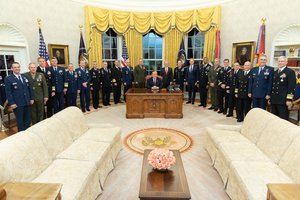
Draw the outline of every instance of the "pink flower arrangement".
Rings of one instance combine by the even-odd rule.
[[[158,148],[151,151],[148,156],[148,162],[154,169],[161,170],[166,170],[170,168],[172,164],[173,165],[174,165],[176,161],[172,151],[167,150],[167,149]]]

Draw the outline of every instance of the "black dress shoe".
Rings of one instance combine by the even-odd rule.
[[[186,104],[190,104],[191,102],[192,101],[187,101]]]
[[[203,108],[206,108],[206,105],[203,105]]]
[[[220,110],[216,113],[220,113],[219,114],[224,112]]]
[[[107,106],[111,106],[110,102],[109,104],[108,102]]]
[[[222,113],[225,115],[228,113],[224,112]]]
[[[89,108],[86,109],[89,113],[90,109]]]
[[[198,106],[200,107],[204,105],[200,104]]]
[[[82,112],[85,113],[87,111],[84,109],[82,109]]]
[[[243,122],[243,120],[242,119],[238,119],[237,122]]]
[[[98,107],[94,107],[94,109],[98,109]]]
[[[230,114],[227,114],[226,117],[232,117],[234,115]]]
[[[98,108],[102,108],[102,106],[98,106]]]
[[[125,103],[123,101],[119,101],[118,103]]]
[[[214,111],[218,111],[218,108],[214,108]]]
[[[114,104],[118,104],[118,102],[114,102]]]
[[[192,102],[192,105],[194,105],[194,102]]]
[[[207,109],[212,110],[214,109],[214,107],[210,107]]]

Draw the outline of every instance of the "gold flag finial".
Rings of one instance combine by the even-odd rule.
[[[266,22],[266,18],[264,16],[261,20],[262,24],[265,24]]]
[[[39,28],[41,25],[41,21],[42,21],[39,17],[37,20]]]
[[[83,25],[79,25],[79,28],[82,33]]]

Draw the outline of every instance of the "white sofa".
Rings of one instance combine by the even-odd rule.
[[[221,176],[226,191],[232,200],[262,200],[266,199],[267,193],[267,189],[266,184],[271,183],[300,183],[300,128],[297,126],[285,120],[283,120],[268,112],[261,109],[255,108],[250,111],[245,118],[244,122],[241,126],[219,125],[214,128],[207,128],[207,135],[205,139],[205,147],[211,158],[212,164]]]
[[[104,182],[108,174],[114,167],[115,160],[122,146],[120,134],[121,134],[120,128],[112,125],[106,124],[104,126],[95,124],[89,127],[83,114],[77,107],[69,107],[49,118],[27,129],[26,131],[20,132],[0,141],[0,182],[16,181],[21,182],[30,182],[59,183],[63,184],[61,192],[62,199],[67,200],[89,200],[96,199],[102,192]]]

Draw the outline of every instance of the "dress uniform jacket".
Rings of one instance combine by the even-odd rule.
[[[32,88],[34,97],[34,101],[44,101],[44,98],[48,98],[48,90],[46,80],[43,74],[43,73],[36,72],[36,73],[33,79],[31,72],[28,72],[23,75],[28,79],[28,80]]]
[[[226,70],[223,66],[222,68],[220,68],[217,74],[217,79],[216,81],[218,90],[225,90],[229,88],[228,82],[229,82],[230,75],[231,69],[231,67],[227,67]],[[224,84],[226,85],[226,89],[222,89],[221,86],[223,84]]]
[[[249,93],[251,93],[253,98],[265,98],[266,95],[271,95],[272,85],[274,69],[273,68],[269,66],[265,66],[263,70],[259,74],[259,68],[261,67],[256,67],[251,70],[251,75],[249,79],[248,92]]]
[[[165,67],[161,69],[162,82],[162,86],[163,88],[167,88],[173,80],[173,75],[172,68],[168,67],[168,68]],[[167,68],[167,72],[166,70]]]
[[[271,104],[286,104],[287,99],[288,100],[292,101],[293,99],[293,95],[295,91],[296,83],[296,76],[293,70],[287,67],[285,67],[280,73],[277,69],[274,73],[273,79],[273,83],[271,95]]]
[[[126,66],[122,68],[122,80],[124,84],[125,82],[127,86],[128,86],[132,85],[133,79],[134,81],[133,72],[133,68],[128,66]]]
[[[111,82],[111,69],[105,69],[103,68],[99,71],[101,71],[102,83],[102,97],[103,105],[105,106],[110,105],[110,98]]]
[[[90,87],[94,89],[95,90],[100,90],[101,82],[101,74],[100,69],[96,69],[92,68],[90,71]]]
[[[65,85],[65,69],[63,67],[57,66],[56,72],[52,66],[48,68],[48,73],[51,74],[51,81],[52,89],[51,87],[52,92],[56,92],[60,93],[63,92]]]
[[[112,76],[113,89],[114,101],[115,103],[119,103],[120,102],[121,94],[122,75],[122,68],[120,67],[114,66],[111,71],[112,72],[111,76]]]
[[[146,66],[142,65],[139,65],[135,66],[133,73],[134,78],[134,82],[138,82],[138,87],[142,88],[145,87],[146,70]]]
[[[82,90],[84,87],[81,85],[85,82],[87,82],[87,87],[89,90],[90,84],[90,79],[89,70],[85,68],[83,69],[80,67],[75,70],[77,72],[78,76],[78,80]]]
[[[208,75],[211,65],[209,64],[202,64],[199,68],[199,73],[198,77],[199,87],[202,88],[207,87],[208,83]]]
[[[227,89],[227,91],[228,89],[230,94],[235,94],[235,90],[237,86],[238,82],[238,76],[239,78],[242,74],[243,76],[243,71],[241,70],[239,70],[236,72],[232,69],[229,76],[228,82],[226,83]]]
[[[80,90],[80,86],[78,78],[78,73],[75,71],[71,72],[70,71],[66,72],[66,84],[67,82],[66,86],[67,92],[74,93],[78,94],[77,93],[77,91]]]
[[[244,72],[238,74],[237,79],[238,80],[236,85],[235,88],[235,94],[239,95],[238,96],[238,98],[242,99],[246,99],[250,98],[248,96],[248,84],[251,72],[249,71],[245,76],[245,71],[242,71]]]
[[[53,107],[52,109],[53,103],[53,99],[51,95],[52,89],[52,81],[51,77],[52,77],[51,71],[49,71],[49,68],[41,68],[40,65],[37,69],[37,72],[43,73],[46,80],[47,85],[48,89],[48,100],[46,104],[47,106],[47,117],[51,117],[53,113]],[[46,118],[46,113],[44,113],[44,118]]]
[[[78,81],[80,85],[80,103],[82,111],[85,112],[85,109],[89,111],[90,99],[90,76],[89,71],[88,69],[79,67],[75,71],[77,72],[78,76]],[[87,83],[87,87],[84,87],[82,84],[86,82]]]
[[[186,68],[182,67],[180,69],[177,67],[175,67],[174,72],[173,82],[176,84],[180,85],[180,88],[183,92],[184,82],[186,81],[185,76],[185,69]]]

